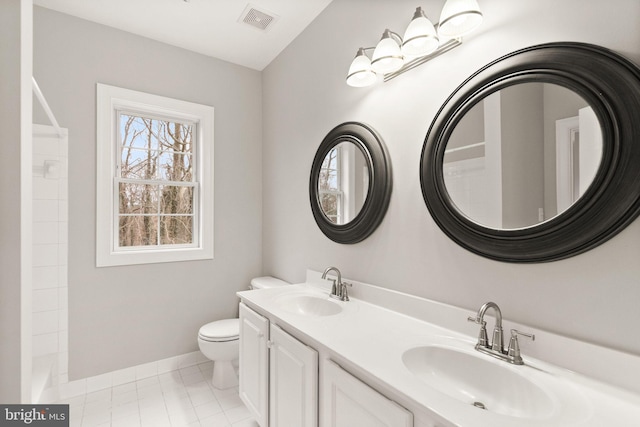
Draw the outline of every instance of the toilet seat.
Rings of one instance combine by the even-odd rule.
[[[225,319],[208,323],[201,327],[198,334],[199,338],[205,341],[212,342],[223,342],[239,340],[239,319]]]

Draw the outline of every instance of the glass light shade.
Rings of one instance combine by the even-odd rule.
[[[377,73],[384,74],[390,73],[399,70],[404,64],[404,57],[398,43],[392,36],[391,32],[387,29],[383,34],[382,38],[376,47],[373,54],[371,63],[373,71]]]
[[[460,37],[469,33],[478,27],[481,23],[483,19],[482,13],[476,0],[447,0],[442,11],[439,24],[438,32],[441,37],[454,38]]]
[[[366,55],[363,48],[358,50],[358,51],[349,69],[346,81],[349,86],[356,87],[363,87],[368,86],[376,82],[377,78],[376,74],[371,70],[371,61]]]
[[[412,56],[423,56],[433,52],[439,47],[439,39],[433,24],[426,16],[420,7],[418,7],[411,22],[405,32],[403,40],[402,51],[405,55]]]

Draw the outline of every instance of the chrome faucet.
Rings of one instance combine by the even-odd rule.
[[[511,338],[507,349],[504,348],[504,344],[502,324],[502,315],[500,309],[496,303],[492,302],[486,302],[479,310],[475,317],[469,315],[468,320],[481,326],[480,331],[475,349],[481,352],[516,365],[524,365],[521,355],[517,336],[520,335],[535,340],[535,335],[521,332],[515,329],[511,329]],[[486,312],[490,308],[494,310],[495,314],[495,323],[492,336],[492,344],[488,342],[486,327],[486,321],[484,321],[484,316]]]
[[[343,301],[349,301],[347,286],[351,287],[353,285],[342,281],[341,272],[335,267],[331,267],[326,268],[322,275],[322,279],[326,279],[327,274],[331,271],[334,271],[337,275],[337,280],[332,278],[333,282],[330,297],[336,299]]]

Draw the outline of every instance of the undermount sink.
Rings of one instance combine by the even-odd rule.
[[[284,295],[277,300],[278,304],[282,309],[291,313],[309,316],[329,316],[337,314],[342,311],[342,306],[326,297],[322,297],[313,295]]]
[[[477,355],[450,347],[432,346],[421,346],[405,351],[402,357],[402,361],[409,371],[430,387],[460,402],[497,414],[515,417],[537,419],[549,417],[554,411],[555,406],[552,397],[544,389],[527,378],[526,374],[518,371],[534,369],[526,366],[514,366],[498,360],[491,360],[481,354]]]

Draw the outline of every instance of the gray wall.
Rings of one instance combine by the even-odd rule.
[[[21,0],[3,0],[0,4],[0,126],[3,135],[2,152],[0,159],[0,252],[0,344],[0,403],[21,403],[21,356],[23,348],[21,341],[21,258],[20,254],[21,240],[21,190],[21,128],[23,119],[30,123],[31,117],[23,117],[24,112],[21,96],[21,12]],[[31,153],[25,153],[29,158]],[[31,355],[25,355],[27,360]]]
[[[516,265],[492,261],[470,253],[449,240],[430,217],[422,198],[419,181],[419,162],[422,145],[432,119],[449,94],[475,70],[506,53],[537,43],[567,40],[600,44],[640,63],[640,4],[637,0],[593,1],[586,8],[583,0],[485,0],[480,2],[486,19],[479,31],[466,39],[462,46],[389,82],[365,89],[351,88],[345,84],[346,71],[358,47],[375,45],[385,27],[403,33],[415,7],[414,1],[335,0],[263,73],[263,159],[263,210],[264,214],[263,249],[264,272],[291,281],[303,281],[306,268],[321,270],[333,264],[347,277],[474,310],[490,299],[501,305],[505,318],[640,355],[640,340],[636,339],[640,313],[637,306],[640,299],[640,221],[636,221],[610,241],[582,255],[561,261],[534,265]],[[317,228],[310,210],[307,191],[310,166],[316,150],[326,133],[339,123],[353,119],[373,126],[387,143],[393,165],[394,186],[389,209],[378,230],[366,240],[353,246],[332,243]],[[426,14],[436,20],[444,1],[426,3]],[[605,22],[616,22],[613,31]],[[475,333],[474,325],[469,325],[469,334]]]
[[[250,278],[261,273],[262,230],[261,195],[261,74],[255,71],[45,9],[36,7],[34,14],[34,74],[60,124],[69,130],[69,379],[73,380],[197,350],[197,330],[203,323],[237,315],[236,291],[247,288]],[[95,268],[96,142],[95,94],[97,82],[214,106],[215,111],[215,260],[103,268]]]

